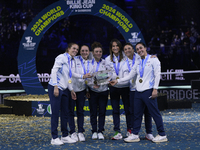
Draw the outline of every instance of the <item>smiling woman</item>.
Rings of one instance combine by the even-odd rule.
[[[126,43],[123,49],[126,56],[132,60],[134,55],[134,49],[132,45],[133,44],[127,43]]]
[[[56,57],[51,73],[51,79],[48,86],[48,92],[50,100],[52,113],[51,118],[51,133],[52,137],[51,144],[54,145],[61,145],[65,143],[74,143],[77,141],[72,139],[68,136],[67,121],[69,106],[69,105],[71,98],[75,100],[76,100],[76,94],[73,89],[72,84],[73,86],[72,75],[74,78],[83,79],[89,76],[87,74],[81,75],[83,74],[78,74],[74,72],[75,68],[74,61],[74,56],[78,53],[79,47],[76,43],[69,43],[65,53],[60,55]],[[62,135],[61,140],[59,139],[58,134],[58,129],[57,131],[58,126],[59,116],[61,117],[61,129]],[[70,119],[69,124],[73,123]],[[71,97],[70,94],[70,90],[71,92]]]
[[[158,93],[157,91],[160,80],[160,74],[161,70],[160,61],[156,58],[151,58],[149,54],[147,54],[145,44],[141,42],[140,42],[136,44],[136,49],[140,58],[138,62],[139,63],[134,64],[129,74],[125,77],[114,81],[110,81],[110,84],[113,85],[129,80],[136,76],[136,90],[134,98],[133,106],[134,110],[134,119],[132,131],[130,135],[126,138],[123,140],[126,142],[136,142],[140,141],[139,135],[138,134],[140,130],[142,121],[142,117],[145,109],[145,107],[147,107],[150,114],[153,118],[156,124],[158,134],[155,138],[151,138],[153,142],[164,142],[168,141],[167,137],[165,133],[162,117],[159,111],[157,103],[157,99]]]
[[[81,45],[80,54],[82,58],[83,56],[83,59],[87,60],[89,56],[90,51],[88,46],[87,45],[83,45],[82,47]]]
[[[134,49],[131,43],[126,43],[123,48],[124,52],[127,57],[127,59],[124,67],[128,67],[130,73],[132,67],[136,64],[138,64],[139,59],[140,61],[140,56],[136,53],[134,53]],[[131,79],[130,80],[130,94],[129,92],[130,106],[131,126],[133,126],[134,118],[134,100],[136,88],[136,76]],[[152,140],[154,138],[152,132],[152,120],[147,108],[145,107],[144,113],[145,117],[145,122],[146,134],[145,138],[149,140]]]
[[[127,81],[119,85],[111,86],[109,87],[110,93],[110,97],[111,103],[113,110],[113,117],[114,129],[115,133],[113,137],[112,138],[113,140],[117,140],[122,139],[122,137],[120,129],[120,116],[119,118],[120,111],[119,104],[121,97],[124,105],[124,107],[126,118],[127,128],[127,132],[130,131],[131,127],[131,122],[129,108],[130,105],[129,100],[129,82]],[[106,57],[106,64],[107,70],[112,70],[113,74],[112,76],[112,80],[114,80],[125,77],[129,73],[128,69],[123,67],[124,62],[125,64],[125,59],[122,52],[122,45],[120,41],[116,39],[112,39],[114,40],[111,40],[109,48],[110,50],[110,55]]]
[[[136,47],[137,45],[136,50],[138,54],[139,54],[142,59],[144,59],[147,55],[146,46],[141,42],[137,43]]]
[[[108,86],[107,84],[103,85],[98,85],[98,82],[92,82],[92,81],[88,84],[89,88],[89,91],[87,95],[88,97],[90,109],[90,117],[92,129],[92,139],[97,139],[104,140],[104,136],[103,134],[105,122],[106,109],[108,100]],[[92,61],[92,73],[95,73],[101,71],[106,71],[105,60],[101,58],[103,53],[103,49],[101,43],[97,42],[94,42],[91,46],[94,58]],[[103,76],[99,77],[102,78],[102,77]]]
[[[84,108],[86,97],[85,98],[87,85],[88,83],[88,79],[82,79],[72,78],[73,84],[72,84],[74,92],[76,93],[76,97],[77,97],[76,101],[75,101],[72,99],[69,100],[69,123],[71,138],[75,140],[75,141],[79,141],[78,140],[82,142],[85,141],[85,138],[83,133],[85,130],[83,126],[84,124]],[[74,71],[79,74],[83,74],[85,75],[89,74],[91,70],[90,67],[90,60],[88,59],[90,51],[88,46],[86,45],[82,45],[80,49],[80,56],[77,56],[74,58],[75,62],[75,69]],[[77,109],[76,112],[77,115],[78,135],[75,129],[76,128],[75,125],[74,116],[75,116],[74,112],[75,104]]]

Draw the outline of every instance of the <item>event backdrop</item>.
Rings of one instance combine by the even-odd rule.
[[[138,42],[145,42],[142,34],[140,30],[136,24],[128,14],[124,12],[121,8],[107,1],[103,0],[61,0],[52,4],[41,11],[33,20],[29,25],[23,36],[19,47],[18,56],[18,69],[21,82],[26,94],[47,94],[45,90],[41,84],[38,77],[36,67],[36,55],[37,49],[41,39],[47,30],[54,24],[58,21],[66,17],[69,17],[75,15],[79,15],[83,14],[88,15],[92,15],[104,19],[112,24],[118,29],[123,36],[126,42],[130,42],[134,45]],[[32,115],[40,116],[47,115],[50,113],[49,103],[43,102],[32,102],[33,113]]]

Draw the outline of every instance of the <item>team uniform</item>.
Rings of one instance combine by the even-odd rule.
[[[62,137],[61,139],[68,136],[67,121],[68,108],[69,104],[69,99],[71,99],[71,95],[70,91],[72,90],[71,78],[72,76],[76,78],[82,78],[83,76],[79,74],[73,73],[72,75],[72,69],[74,68],[73,61],[72,57],[67,53],[63,53],[65,54],[61,54],[56,57],[54,65],[51,71],[51,78],[48,85],[48,92],[50,99],[52,115],[51,116],[51,132],[53,140],[58,138],[58,129],[57,131],[59,116],[60,113],[61,121],[61,127]],[[58,98],[54,96],[54,86],[58,86],[59,94]]]
[[[103,139],[104,139],[103,135],[102,134],[104,130],[105,120],[106,110],[108,99],[108,86],[106,85],[100,85],[99,88],[94,88],[94,82],[93,84],[91,79],[88,84],[89,88],[90,96],[89,100],[90,114],[90,121],[92,128],[92,135],[93,133],[92,139],[98,139],[96,138]],[[107,70],[106,69],[105,62],[106,61],[102,59],[98,62],[94,61],[96,60],[94,58],[91,62],[91,67],[92,73],[99,71]],[[97,122],[97,113],[98,115],[98,124]],[[97,134],[98,132],[98,136]],[[97,126],[98,125],[98,128]]]
[[[83,128],[84,122],[84,108],[83,110],[85,103],[86,96],[85,98],[86,92],[86,83],[87,79],[82,79],[72,78],[73,84],[73,89],[76,94],[77,98],[75,101],[71,99],[70,102],[69,123],[70,121],[69,127],[70,125],[70,133],[72,138],[78,140],[77,135],[77,133],[75,132],[74,109],[76,103],[77,122],[78,128],[78,136],[80,137],[79,140],[81,141],[85,141],[85,139],[82,133],[86,130]],[[83,59],[81,56],[76,56],[75,58],[74,56],[75,62],[75,67],[73,70],[73,72],[80,74],[84,74],[89,73],[90,68],[89,70],[90,61],[88,60]]]
[[[153,118],[156,124],[158,133],[161,136],[165,136],[165,134],[162,117],[159,111],[157,104],[157,98],[153,99],[151,97],[153,89],[158,89],[158,87],[160,80],[160,74],[161,70],[160,61],[156,58],[150,58],[150,55],[147,55],[144,60],[140,58],[139,63],[139,64],[134,65],[129,74],[129,75],[122,79],[118,79],[118,83],[123,82],[130,79],[136,75],[137,75],[136,80],[136,89],[134,103],[134,120],[132,133],[137,136],[139,132],[141,127],[143,112],[144,114],[145,107],[147,107],[150,114]]]
[[[133,128],[134,112],[134,101],[136,86],[136,74],[130,81],[130,92],[129,94],[130,98],[129,96],[130,102],[130,109],[131,121],[131,125]],[[145,125],[146,133],[148,134],[152,134],[152,120],[147,108],[146,107],[144,111],[145,119]],[[134,59],[131,59],[127,58],[125,65],[127,65],[129,70],[130,73],[132,67],[136,64],[136,65],[139,64],[140,60],[140,56],[136,53],[134,53],[133,58]]]
[[[129,81],[127,81],[120,84],[118,84],[114,86],[109,86],[110,94],[110,99],[113,110],[112,114],[113,114],[114,131],[116,131],[114,136],[113,139],[121,139],[122,137],[121,133],[120,132],[120,97],[121,95],[124,106],[124,109],[126,117],[127,131],[130,129],[131,129],[131,123],[129,107],[130,103],[129,102]],[[113,59],[115,63],[113,63],[110,59],[110,55],[106,57],[105,62],[106,60],[106,64],[107,70],[111,70],[113,72],[112,79],[113,80],[115,80],[117,78],[122,78],[128,75],[129,71],[127,67],[123,67],[124,65],[125,62],[126,64],[125,58],[121,60],[121,62],[117,61],[120,59],[113,54]]]

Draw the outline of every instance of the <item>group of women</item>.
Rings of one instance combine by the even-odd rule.
[[[74,43],[70,43],[65,53],[56,57],[54,65],[51,72],[51,79],[48,86],[48,91],[52,110],[51,123],[51,132],[52,136],[51,143],[53,145],[61,145],[65,143],[74,143],[78,141],[85,141],[84,132],[84,112],[83,108],[87,97],[89,101],[90,113],[90,121],[92,128],[92,139],[98,139],[103,140],[104,136],[103,132],[104,130],[106,110],[108,100],[108,96],[110,93],[110,99],[113,110],[112,113],[115,133],[112,138],[114,140],[118,140],[123,138],[120,128],[120,99],[122,99],[126,118],[127,132],[124,142],[136,142],[140,140],[138,135],[141,125],[143,113],[145,117],[146,138],[154,142],[163,142],[168,141],[164,130],[162,118],[158,109],[156,97],[160,78],[160,63],[157,57],[150,56],[146,51],[146,46],[142,43],[137,43],[136,46],[137,55],[134,51],[134,47],[129,43],[125,43],[122,51],[122,45],[120,41],[114,38],[110,43],[109,49],[111,54],[104,59],[101,58],[103,53],[102,45],[98,42],[94,42],[91,46],[93,58],[89,59],[90,50],[86,44],[80,47],[80,55],[76,56],[78,52],[79,46]],[[112,72],[112,76],[109,84],[104,85],[100,85],[91,82],[92,73],[105,70],[108,70]],[[158,135],[154,138],[152,134],[152,121],[151,117],[153,117],[157,127]],[[78,134],[75,130],[74,109],[76,103]],[[62,133],[61,140],[58,136],[58,125],[59,115],[61,122],[61,131]],[[70,132],[69,130],[70,136],[68,134],[67,124],[69,123]]]

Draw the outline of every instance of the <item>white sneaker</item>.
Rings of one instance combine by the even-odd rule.
[[[123,140],[126,142],[139,142],[140,140],[139,135],[134,135],[136,134],[131,133],[128,137]]]
[[[76,140],[73,139],[68,136],[66,137],[61,137],[61,141],[64,143],[76,143]]]
[[[78,133],[79,142],[80,141],[82,142],[85,141],[85,138],[83,133]]]
[[[152,141],[154,137],[152,134],[146,134],[145,138],[148,140]]]
[[[158,135],[154,138],[153,139],[152,141],[155,142],[167,142],[168,141],[167,136],[162,136]]]
[[[92,135],[92,139],[95,140],[97,139],[97,132],[94,132]]]
[[[127,137],[131,134],[131,130],[129,131],[127,131],[126,135]]]
[[[123,138],[121,134],[122,133],[120,133],[117,131],[116,130],[114,137],[113,135],[112,140],[118,140]]]
[[[71,139],[75,140],[77,142],[78,141],[78,137],[76,132],[75,131],[72,135],[71,133]]]
[[[100,140],[104,140],[104,137],[102,133],[100,133],[102,132],[98,133],[98,139]]]
[[[52,137],[51,144],[54,145],[60,145],[64,144],[59,138],[53,139]]]

